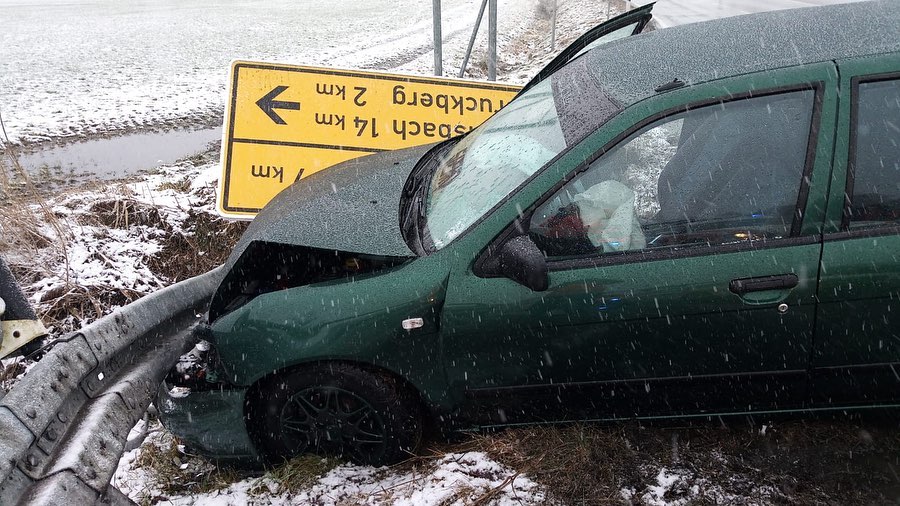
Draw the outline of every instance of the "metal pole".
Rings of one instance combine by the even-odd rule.
[[[483,16],[488,0],[483,0],[479,12],[468,46],[458,77],[463,78],[468,61],[470,57]]]
[[[442,65],[442,44],[441,21],[441,0],[433,0],[433,20],[434,54],[434,74],[437,76],[443,76]]]
[[[557,22],[558,0],[554,0],[554,5],[552,14],[551,45],[551,51],[555,50],[555,45]]]
[[[489,0],[488,19],[488,24],[489,28],[488,33],[488,79],[491,81],[496,81],[497,46],[497,0]]]

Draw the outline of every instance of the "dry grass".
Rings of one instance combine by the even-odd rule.
[[[126,305],[145,294],[139,291],[99,285],[83,286],[70,280],[66,246],[80,226],[87,225],[103,229],[129,229],[133,227],[144,227],[163,241],[163,250],[148,259],[148,266],[159,278],[171,283],[208,271],[222,263],[246,227],[246,223],[233,223],[202,211],[189,210],[183,233],[176,231],[157,207],[137,200],[129,187],[122,183],[95,184],[92,194],[110,195],[93,202],[78,198],[78,191],[67,193],[65,207],[87,209],[87,213],[53,215],[45,190],[38,188],[16,160],[14,147],[0,141],[0,238],[0,250],[19,282],[26,289],[52,276],[65,272],[63,283],[42,295],[38,308],[40,319],[57,334],[76,329],[84,322],[94,320],[108,312],[110,307]],[[186,199],[192,198],[192,179],[183,178],[161,184],[157,191],[170,190],[184,194]],[[206,163],[215,153],[211,151],[189,159],[186,163]],[[95,260],[111,265],[111,260],[104,257],[102,251],[94,251]],[[47,266],[65,266],[51,272]],[[80,185],[79,189],[91,189],[89,185]]]
[[[702,424],[691,427],[660,427],[631,424],[610,426],[590,425],[520,428],[475,438],[476,446],[500,462],[525,474],[548,489],[554,499],[564,504],[602,505],[624,503],[620,490],[631,489],[636,492],[630,501],[635,504],[645,504],[641,497],[648,487],[657,485],[657,476],[661,469],[676,470],[682,478],[668,490],[665,500],[697,504],[880,504],[900,498],[900,477],[894,471],[900,469],[900,435],[895,422],[878,421],[861,424],[846,419],[792,421],[780,423],[761,433],[761,425],[728,427]]]
[[[0,255],[3,255],[10,269],[20,282],[31,283],[43,278],[46,274],[39,263],[32,260],[39,257],[38,252],[53,254],[68,267],[67,242],[71,232],[62,220],[52,212],[45,196],[39,192],[28,173],[24,170],[19,162],[15,147],[10,143],[1,116],[0,119],[0,181],[0,238]],[[68,268],[66,268],[66,283],[68,284]]]
[[[449,453],[482,452],[516,472],[491,490],[475,490],[461,483],[442,504],[488,505],[521,474],[545,487],[548,503],[570,505],[655,504],[659,499],[681,505],[734,504],[738,505],[765,504],[802,505],[887,504],[900,498],[900,479],[894,471],[900,468],[900,438],[895,421],[870,421],[863,423],[842,418],[835,420],[799,420],[780,422],[771,427],[735,421],[736,425],[702,424],[686,427],[645,426],[632,423],[607,425],[581,424],[519,428],[473,436],[460,442],[437,444],[422,455],[376,473],[371,479],[382,479],[386,473],[411,476],[408,480],[368,496],[350,498],[346,504],[361,504],[370,501],[389,503],[397,497],[395,488],[415,487],[430,480],[438,462]],[[151,470],[162,494],[194,494],[225,488],[231,483],[255,476],[259,477],[249,490],[253,496],[294,495],[315,485],[317,480],[342,462],[309,455],[296,458],[269,470],[262,477],[214,465],[207,460],[182,454],[174,441],[162,446],[145,445],[136,465]],[[679,476],[662,498],[643,498],[645,492],[658,485],[658,474],[664,469]],[[629,498],[622,496],[624,488],[634,492]]]
[[[13,360],[7,360],[5,364],[0,363],[0,398],[12,387],[18,376],[24,373],[29,362],[22,359],[15,359]]]
[[[231,252],[234,245],[246,229],[248,222],[233,222],[208,213],[190,210],[183,226],[186,233],[175,232],[166,237],[162,250],[150,260],[149,266],[153,271],[171,282],[175,282],[204,273],[222,264]]]
[[[153,487],[156,492],[144,498],[144,504],[154,504],[168,495],[189,495],[202,494],[224,489],[236,482],[252,478],[256,480],[249,489],[250,495],[261,496],[291,494],[307,489],[328,472],[342,463],[338,460],[310,455],[299,456],[269,470],[264,474],[238,469],[222,464],[218,465],[207,459],[187,454],[180,450],[178,440],[164,435],[159,442],[144,444],[133,466],[149,471],[154,482]]]
[[[41,299],[41,312],[40,316],[46,325],[54,327],[58,333],[73,330],[80,327],[81,322],[93,321],[109,313],[111,308],[126,305],[145,295],[139,291],[103,286],[81,286],[73,284],[60,286],[45,293]]]
[[[136,466],[150,471],[159,490],[165,494],[189,495],[205,493],[226,488],[231,484],[243,478],[241,474],[232,468],[221,466],[216,466],[206,460],[193,458],[178,450],[178,440],[172,439],[161,444],[145,444],[135,462]],[[147,498],[147,504],[153,504],[158,498]]]
[[[505,465],[521,472],[547,488],[553,496],[567,504],[612,504],[621,502],[619,491],[640,481],[640,455],[631,445],[624,429],[577,425],[565,427],[551,427],[543,426],[509,430],[489,435],[476,437],[477,447]]]
[[[91,213],[90,220],[94,225],[117,229],[126,229],[133,226],[145,226],[154,227],[168,232],[171,228],[162,217],[157,208],[140,202],[131,198],[125,197],[95,202],[90,208]]]
[[[0,253],[6,257],[11,253],[16,253],[11,258],[33,258],[41,250],[54,252],[64,262],[67,256],[66,242],[69,231],[64,222],[51,212],[44,197],[35,191],[30,191],[28,184],[19,179],[10,176],[0,163],[0,172],[7,176],[0,189],[0,237],[4,237],[0,244]],[[10,267],[15,271],[17,267],[21,268],[26,262],[9,261]],[[8,156],[0,152],[0,157]]]
[[[66,264],[68,264],[66,243],[70,232],[63,222],[52,212],[44,195],[39,192],[28,173],[23,169],[16,155],[15,147],[10,144],[4,129],[0,152],[0,235],[4,240],[0,242],[0,255],[14,249],[19,252],[26,251],[33,252],[37,249],[53,248]],[[54,232],[50,237],[46,231],[48,226]]]
[[[315,484],[318,479],[339,465],[341,461],[331,458],[324,458],[313,455],[300,455],[274,468],[266,475],[279,485],[276,493],[280,494],[285,492],[294,493],[301,491]]]

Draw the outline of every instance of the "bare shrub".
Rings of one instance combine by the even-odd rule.
[[[249,222],[235,222],[201,211],[188,210],[188,217],[182,225],[184,232],[173,232],[165,238],[162,250],[149,261],[150,270],[170,281],[174,282],[201,274],[221,265],[227,258],[236,242],[247,228]]]

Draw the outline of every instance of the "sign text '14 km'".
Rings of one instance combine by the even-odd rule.
[[[371,153],[436,142],[468,132],[505,105],[518,91],[519,87],[492,83],[274,64],[237,61],[232,64],[222,152],[223,171],[220,183],[217,206],[220,213],[228,217],[250,218],[280,191],[297,180],[341,162]]]

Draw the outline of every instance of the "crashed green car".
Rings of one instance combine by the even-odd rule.
[[[260,212],[226,263],[227,275],[213,297],[201,342],[171,373],[156,400],[165,425],[197,450],[216,457],[281,459],[305,452],[335,454],[372,465],[393,462],[417,451],[425,428],[465,430],[530,423],[862,409],[900,404],[900,256],[900,2],[884,1],[765,13],[640,33],[649,18],[649,6],[602,25],[564,52],[499,113],[467,135],[435,145],[373,155],[345,163],[295,183]]]

